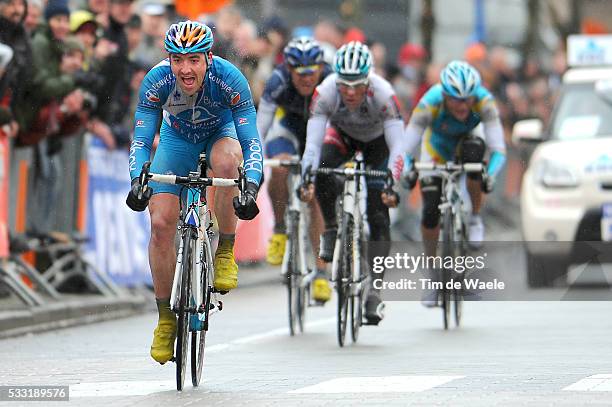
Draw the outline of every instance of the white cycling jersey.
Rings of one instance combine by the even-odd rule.
[[[398,100],[390,83],[375,73],[370,73],[369,78],[368,89],[363,103],[356,110],[350,110],[344,105],[336,84],[337,74],[330,75],[316,88],[310,108],[311,112],[307,127],[307,140],[302,162],[302,168],[319,168],[320,155],[327,124],[358,141],[368,143],[384,134],[385,140],[390,153],[389,157],[388,166],[397,180],[400,176],[403,163],[403,147],[404,127],[401,115]]]

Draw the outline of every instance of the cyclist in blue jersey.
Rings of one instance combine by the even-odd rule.
[[[489,91],[482,86],[479,72],[470,65],[461,61],[452,61],[441,72],[439,84],[433,86],[420,100],[412,115],[405,134],[407,144],[403,178],[410,188],[414,187],[417,181],[416,174],[412,169],[413,158],[412,152],[421,143],[421,154],[420,161],[442,163],[447,161],[464,162],[484,162],[486,148],[490,151],[486,173],[484,177],[480,174],[467,174],[467,186],[472,206],[472,213],[469,225],[469,244],[474,248],[480,248],[484,235],[484,228],[480,213],[483,201],[482,192],[488,193],[492,191],[495,179],[505,162],[505,146],[503,129],[494,98]],[[440,216],[441,178],[433,172],[421,172],[420,179],[423,207],[421,227],[425,256],[435,256],[440,228],[439,222]],[[422,302],[425,306],[437,306],[437,292],[427,291]],[[473,130],[482,122],[485,139],[473,134]]]
[[[307,121],[309,116],[309,108],[315,88],[332,72],[331,67],[323,61],[323,48],[311,37],[298,37],[291,40],[284,49],[284,63],[277,66],[266,84],[257,112],[257,125],[259,133],[264,140],[264,149],[267,157],[277,159],[286,159],[293,155],[302,155],[305,147]],[[273,265],[280,265],[283,260],[287,238],[284,216],[289,194],[287,183],[288,171],[285,167],[271,169],[268,191],[272,204],[275,220],[274,232],[268,245],[267,262]],[[325,263],[317,257],[317,267],[319,273],[313,282],[312,295],[315,300],[325,302],[331,298],[331,289],[325,276]],[[310,235],[314,253],[318,253],[319,237],[323,231],[323,222],[318,203],[313,200],[310,204]]]
[[[155,173],[185,175],[197,169],[199,153],[205,151],[211,169],[216,177],[235,178],[239,175],[237,169],[243,161],[247,180],[246,202],[241,205],[235,188],[219,188],[215,195],[215,209],[220,235],[214,261],[215,269],[214,287],[226,292],[236,287],[238,270],[233,253],[237,216],[242,219],[252,219],[259,213],[256,199],[263,172],[262,148],[256,126],[256,114],[248,82],[235,66],[223,59],[212,55],[213,36],[210,28],[198,22],[186,21],[170,25],[165,37],[165,48],[170,56],[148,72],[141,85],[135,119],[134,139],[131,146],[129,165],[132,184],[126,203],[134,211],[144,211],[148,204],[151,218],[151,238],[149,246],[149,257],[159,315],[159,319],[151,348],[151,356],[162,365],[173,357],[173,342],[176,335],[176,317],[170,310],[169,300],[176,260],[175,237],[181,187],[150,182],[151,188],[142,193],[139,176],[143,164],[151,159],[151,149],[155,134],[160,128],[160,140],[150,170]]]

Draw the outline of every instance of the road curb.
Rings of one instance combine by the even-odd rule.
[[[29,308],[22,310],[12,310],[0,312],[0,339],[73,326],[126,317],[136,314],[145,308],[145,297],[112,298],[90,298],[62,301]]]

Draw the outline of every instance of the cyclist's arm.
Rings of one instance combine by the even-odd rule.
[[[389,151],[388,164],[388,168],[391,172],[395,181],[399,180],[402,171],[404,160],[404,123],[401,114],[401,110],[399,102],[391,85],[385,81],[380,90],[381,97],[380,102],[381,110],[384,122],[384,136]]]
[[[265,85],[263,93],[259,103],[257,114],[257,129],[262,140],[264,140],[268,131],[272,125],[277,106],[277,99],[286,86],[286,82],[281,71],[277,68],[275,69]]]
[[[305,149],[301,163],[303,176],[308,168],[317,169],[320,163],[320,155],[326,129],[327,123],[332,114],[333,108],[336,104],[338,96],[334,78],[328,77],[315,89],[310,106],[310,117],[307,123],[307,133]]]
[[[495,177],[504,166],[506,159],[506,148],[504,138],[504,131],[501,122],[498,110],[492,96],[483,101],[484,105],[481,114],[486,144],[491,152],[491,154],[487,168],[487,175]]]
[[[321,148],[322,148],[328,117],[325,115],[319,114],[315,114],[308,120],[307,127],[307,136],[305,150],[301,161],[303,175],[308,168],[312,169],[316,169],[319,167]]]
[[[169,91],[166,85],[159,86],[160,81],[164,81],[169,73],[169,66],[157,66],[147,73],[142,82],[139,92],[139,99],[134,118],[134,138],[130,146],[129,169],[131,179],[137,178],[140,174],[143,164],[151,159],[151,150],[155,135],[158,131],[162,114],[162,107],[168,96]]]
[[[387,146],[389,150],[388,168],[392,174],[395,181],[399,180],[402,171],[404,160],[404,125],[402,119],[397,119],[393,120],[387,120],[384,124],[384,135]]]
[[[273,122],[277,106],[275,103],[268,101],[263,97],[260,101],[258,108],[256,123],[258,132],[262,139],[264,140]]]
[[[414,111],[404,133],[404,152],[409,155],[413,156],[416,149],[421,143],[424,132],[431,125],[432,119],[432,114],[426,109],[420,109],[417,107]]]
[[[130,178],[133,179],[139,176],[144,163],[150,160],[153,141],[158,128],[161,117],[161,110],[145,107],[139,105],[136,110],[134,118],[135,125],[134,132],[134,138],[131,144],[129,162]]]
[[[229,73],[226,78],[227,82],[234,91],[230,93],[226,92],[227,96],[227,105],[231,111],[239,143],[240,143],[243,155],[243,164],[247,181],[255,184],[259,186],[262,180],[263,174],[263,152],[261,142],[256,123],[257,119],[251,92],[247,81],[243,74],[234,67]]]

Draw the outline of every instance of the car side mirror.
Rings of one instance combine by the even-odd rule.
[[[513,143],[517,144],[521,142],[538,142],[543,141],[543,122],[539,119],[529,119],[525,120],[522,120],[515,123],[512,130],[512,139]]]

